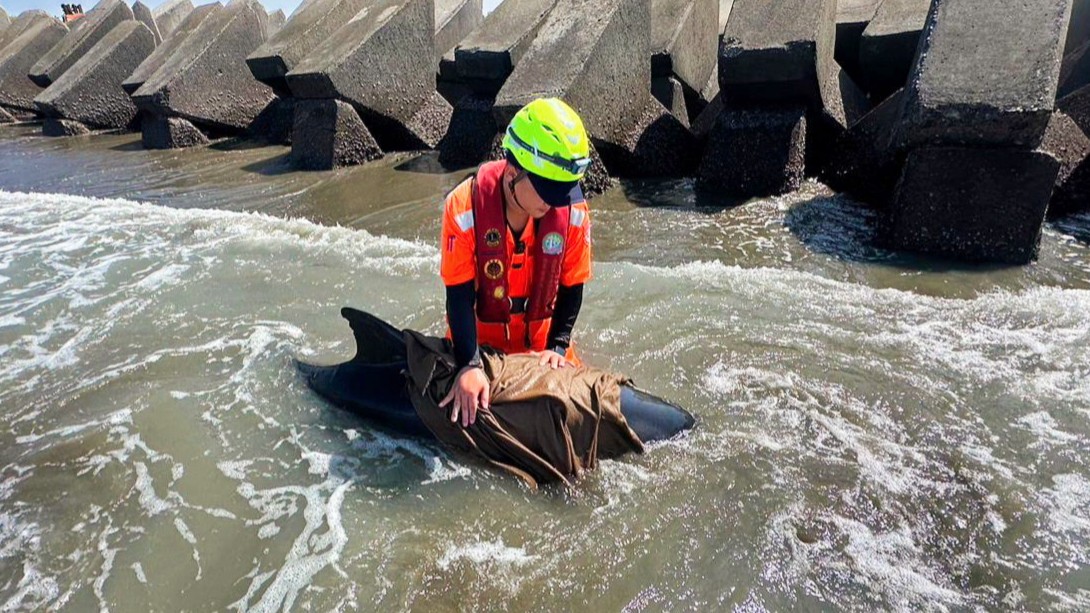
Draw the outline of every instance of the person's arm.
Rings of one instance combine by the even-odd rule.
[[[475,309],[476,292],[474,281],[469,281],[461,284],[446,287],[446,310],[453,343],[456,364],[459,369],[471,364],[480,365],[480,355],[477,340]]]
[[[551,324],[547,339],[546,348],[564,356],[571,343],[571,334],[581,308],[583,297],[583,283],[572,286],[559,286]]]
[[[446,290],[448,323],[454,348],[455,359],[459,372],[454,385],[439,405],[442,409],[453,402],[453,406],[450,419],[454,423],[460,421],[465,428],[475,423],[478,407],[488,408],[490,401],[490,384],[482,367],[476,332],[476,318],[474,308],[476,296],[475,281],[469,281],[458,285],[447,286]]]

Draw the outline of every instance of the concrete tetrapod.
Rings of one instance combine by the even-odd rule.
[[[497,127],[506,125],[517,110],[529,102],[544,95],[560,97],[578,111],[595,146],[610,174],[621,176],[672,176],[680,170],[682,156],[667,153],[666,139],[675,138],[675,152],[691,146],[691,135],[685,127],[658,103],[650,104],[650,0],[561,0],[548,15],[533,42],[498,94],[494,110]],[[653,126],[655,130],[650,137],[644,138],[644,130]]]
[[[281,8],[276,11],[268,13],[268,34],[270,38],[276,34],[286,24],[287,16]]]
[[[137,0],[132,6],[134,18],[145,25],[153,35],[157,47],[162,41],[162,35],[156,23],[151,9],[141,1]]]
[[[164,2],[154,9],[153,16],[158,27],[163,40],[169,38],[194,8],[191,0],[169,0]]]
[[[1049,216],[1057,217],[1090,209],[1090,84],[1059,100],[1041,148],[1056,157],[1060,164],[1055,188],[1049,206]]]
[[[876,100],[882,100],[905,85],[914,60],[921,32],[926,21],[931,0],[883,0],[866,28],[859,43],[858,60],[862,87]]]
[[[142,23],[134,20],[120,24],[112,30],[51,85],[36,97],[34,101],[48,122],[52,119],[64,119],[81,123],[89,128],[102,129],[119,129],[129,127],[135,118],[137,110],[131,99],[121,87],[121,83],[155,48],[154,34]]]
[[[1054,107],[1061,58],[1071,7],[1071,0],[1027,0],[1016,3],[995,3],[988,0],[934,0],[920,44],[919,58],[906,89],[905,109],[896,144],[905,149],[927,144],[1032,148],[1040,144]]]
[[[285,25],[245,59],[254,78],[270,86],[281,96],[291,95],[285,79],[286,74],[323,41],[328,38],[368,4],[370,0],[306,0],[292,15]]]
[[[185,18],[153,53],[140,64],[122,84],[123,89],[131,95],[151,76],[171,58],[184,42],[201,24],[209,15],[223,8],[219,1],[199,6],[187,14]]]
[[[86,53],[114,27],[122,22],[134,19],[133,11],[123,0],[101,0],[98,4],[82,18],[75,22],[70,31],[52,48],[33,65],[28,74],[31,80],[42,87],[47,87],[59,77]]]
[[[798,189],[804,177],[805,163],[806,107],[797,106],[778,109],[722,110],[708,136],[708,141],[698,173],[697,187],[702,190],[742,198],[783,194]]]
[[[27,10],[12,19],[10,24],[7,28],[0,31],[0,52],[2,52],[6,46],[12,42],[29,27],[43,18],[54,19],[42,10]]]
[[[730,106],[740,106],[799,101],[813,105],[821,105],[820,80],[834,70],[836,0],[786,0],[770,3],[765,0],[735,0],[719,53],[719,84],[724,103]]]
[[[435,14],[435,47],[437,60],[452,49],[483,22],[483,0],[434,0]]]
[[[338,100],[322,99],[318,100],[298,100],[295,105],[295,124],[292,130],[294,134],[306,134],[307,138],[300,138],[293,141],[291,156],[292,164],[299,168],[314,170],[326,170],[338,167],[360,164],[381,157],[381,150],[351,105]]]
[[[38,11],[27,20],[21,34],[0,50],[0,104],[11,110],[36,113],[38,109],[33,103],[34,99],[43,89],[27,77],[27,72],[41,56],[61,40],[68,32],[68,28],[57,20]]]
[[[132,96],[137,107],[155,115],[180,118],[214,134],[243,132],[274,97],[271,88],[251,78],[245,63],[245,57],[265,41],[267,29],[267,13],[256,0],[232,0],[227,6],[207,16],[166,61]],[[145,146],[156,143],[145,133]],[[165,141],[161,146],[168,147],[173,141]]]
[[[556,0],[506,0],[484,18],[483,22],[440,60],[438,87],[441,94],[454,105],[449,128],[438,146],[440,162],[449,167],[466,167],[476,165],[485,159],[499,130],[492,112],[496,96],[519,61],[528,49],[545,18],[556,4]]]
[[[7,27],[11,24],[11,19],[7,12],[0,6],[0,36],[2,36]]]
[[[451,112],[450,105],[435,92],[434,6],[431,0],[377,0],[366,7],[334,34],[326,39],[287,74],[288,87],[297,99],[337,99],[351,104],[383,150],[416,150],[434,148],[447,129]],[[308,137],[293,134],[293,143]]]
[[[545,18],[556,4],[556,0],[506,0],[487,16],[479,26],[463,39],[441,65],[441,80],[450,80],[464,83],[476,94],[486,97],[494,97],[529,47]]]
[[[860,74],[860,44],[864,32],[875,15],[883,0],[838,0],[836,16],[836,40],[834,58],[854,79],[858,79]]]
[[[819,170],[819,175],[826,184],[835,190],[844,192],[876,208],[883,208],[888,205],[901,171],[900,161],[892,147],[892,136],[900,117],[904,90],[898,90],[857,121],[835,139],[829,158]]]
[[[651,0],[651,21],[652,77],[663,78],[673,76],[697,96],[716,67],[719,34],[718,19],[712,20],[710,15],[717,15],[719,8],[719,0]]]
[[[1059,166],[1056,160],[1045,152],[1014,149],[989,149],[942,147],[923,147],[909,153],[893,202],[884,238],[894,248],[945,256],[967,261],[1024,264],[1036,259],[1042,225]]]

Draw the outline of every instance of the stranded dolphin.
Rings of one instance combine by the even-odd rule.
[[[304,376],[309,387],[335,405],[361,416],[389,430],[410,436],[433,437],[418,416],[407,394],[403,372],[407,366],[406,347],[402,331],[372,315],[346,306],[340,313],[349,323],[355,339],[357,354],[349,361],[333,365],[323,366],[296,361],[297,366]],[[695,417],[684,409],[636,388],[625,385],[621,389],[621,411],[629,425],[644,443],[669,439],[695,426]]]

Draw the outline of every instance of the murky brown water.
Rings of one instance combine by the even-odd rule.
[[[641,385],[688,407],[702,418],[695,433],[640,455],[606,463],[571,496],[555,490],[532,495],[515,482],[428,443],[390,437],[314,398],[290,366],[293,355],[333,362],[352,353],[350,334],[336,312],[343,303],[371,310],[402,326],[438,331],[443,310],[435,244],[441,196],[466,172],[443,173],[430,158],[405,157],[328,173],[291,172],[283,149],[230,146],[175,152],[143,152],[132,135],[42,140],[29,128],[0,128],[0,602],[17,609],[208,610],[212,609],[629,610],[1010,608],[1086,610],[1090,595],[1090,217],[1048,226],[1038,264],[1017,268],[966,268],[889,253],[870,246],[873,216],[812,183],[796,195],[723,209],[724,202],[694,195],[688,182],[624,184],[593,202],[596,270],[576,333],[587,361],[631,374]]]

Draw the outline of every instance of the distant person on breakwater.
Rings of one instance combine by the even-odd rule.
[[[441,232],[441,275],[446,288],[446,312],[459,373],[456,382],[439,406],[453,405],[451,420],[466,426],[475,422],[478,406],[489,407],[490,384],[481,366],[479,345],[487,345],[507,353],[536,353],[543,367],[559,368],[578,363],[571,344],[571,334],[582,303],[583,286],[591,278],[591,240],[589,211],[579,183],[591,163],[589,140],[578,113],[558,98],[537,99],[520,109],[508,125],[503,140],[505,159],[483,164],[474,175],[461,183],[446,197]]]

